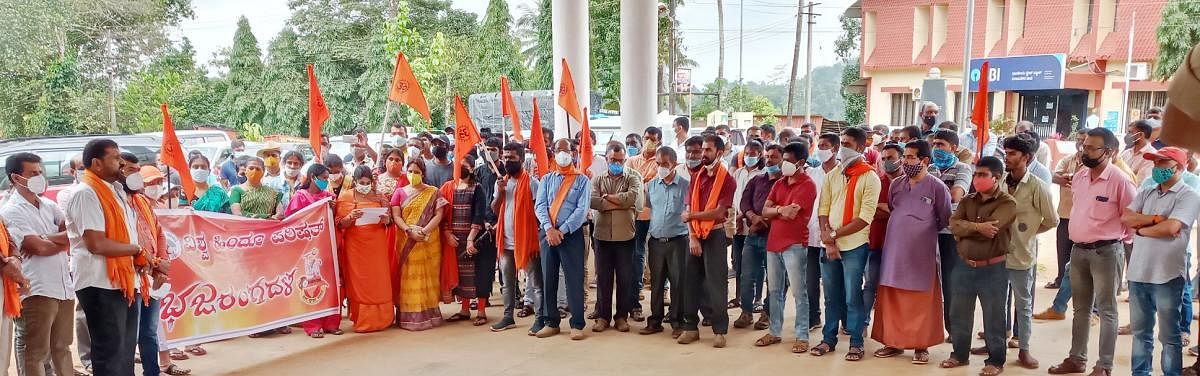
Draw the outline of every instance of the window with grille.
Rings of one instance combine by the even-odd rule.
[[[1166,105],[1167,97],[1165,91],[1130,91],[1128,100],[1130,114],[1135,116],[1130,116],[1130,119],[1141,119],[1147,111],[1152,107],[1162,107]]]
[[[891,96],[891,120],[890,124],[894,126],[900,126],[915,125],[915,104],[910,93],[893,93]]]

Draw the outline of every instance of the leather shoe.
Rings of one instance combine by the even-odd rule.
[[[1066,319],[1065,313],[1057,312],[1050,308],[1049,308],[1044,311],[1033,315],[1032,318],[1038,320],[1057,321]]]
[[[673,329],[671,335],[673,339],[677,339],[681,337],[681,336],[684,331],[681,329],[676,329]]]
[[[614,320],[613,327],[620,332],[626,332],[630,331],[630,327],[626,319],[622,318]]]
[[[1086,372],[1085,364],[1079,359],[1068,357],[1061,362],[1060,364],[1052,366],[1048,369],[1048,373],[1054,375],[1077,374]]]
[[[733,326],[740,329],[750,326],[753,321],[753,316],[749,313],[743,313],[733,322]]]
[[[661,326],[648,326],[638,331],[638,334],[643,335],[649,335],[663,332],[664,328]]]
[[[560,328],[554,327],[546,326],[536,333],[536,338],[547,338],[552,337],[560,333]]]
[[[755,330],[766,330],[769,326],[769,314],[765,313],[760,314],[759,318],[754,325]]]
[[[723,348],[727,345],[725,335],[721,334],[717,334],[715,335],[714,336],[713,347],[716,348]]]
[[[609,322],[603,319],[599,319],[595,321],[595,322],[591,330],[598,333],[603,332],[609,328]]]
[[[699,340],[699,336],[698,331],[685,331],[678,337],[677,344],[689,344]]]

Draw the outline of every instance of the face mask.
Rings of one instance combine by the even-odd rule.
[[[246,170],[246,177],[248,181],[253,183],[257,183],[261,181],[263,176],[263,172],[256,170]]]
[[[757,166],[759,162],[759,157],[755,156],[747,156],[744,158],[746,166]]]
[[[399,136],[392,136],[391,141],[391,145],[394,146],[403,145],[405,142],[403,137]]]
[[[925,170],[924,166],[920,164],[912,165],[906,164],[902,164],[903,172],[907,177],[912,178],[919,176],[921,172]]]
[[[446,147],[442,146],[434,146],[432,149],[432,153],[436,159],[443,159],[447,158],[448,151]]]
[[[819,149],[814,152],[812,157],[819,163],[817,164],[824,163],[829,160],[832,156],[832,151],[827,149]]]
[[[900,169],[900,165],[899,161],[894,161],[887,160],[883,161],[883,170],[889,174],[893,174]]]
[[[1140,140],[1140,133],[1129,133],[1124,136],[1124,145],[1129,146],[1135,145],[1138,140]]]
[[[360,193],[366,195],[364,194],[368,194],[372,189],[374,187],[370,184],[356,184],[355,190]]]
[[[791,177],[797,172],[798,168],[796,164],[787,161],[783,161],[779,167],[783,176],[787,177]]]
[[[1090,168],[1095,168],[1101,164],[1101,159],[1097,158],[1092,158],[1086,155],[1081,155],[1080,158],[1081,162],[1085,167]]]
[[[838,157],[840,161],[844,163],[851,161],[859,157],[861,155],[857,151],[844,147],[839,149]]]
[[[409,178],[410,185],[415,186],[419,185],[423,182],[422,180],[423,176],[419,173],[414,173],[410,172],[408,175],[408,180]]]
[[[930,129],[934,129],[936,121],[936,117],[929,116],[931,117],[924,117],[923,120],[924,124],[930,127]]]
[[[283,171],[285,176],[289,178],[294,179],[298,176],[299,172],[298,170],[290,169],[284,169]]]
[[[343,174],[339,173],[335,174],[330,174],[330,181],[338,182],[340,183],[343,179]]]
[[[627,154],[628,156],[632,156],[636,155],[640,152],[639,148],[638,148],[634,146],[627,146]]]
[[[134,191],[138,191],[144,188],[144,180],[140,172],[126,176],[125,185],[127,189]]]
[[[26,179],[26,186],[34,195],[39,195],[45,192],[48,184],[44,176],[40,175],[34,177]]]
[[[420,153],[420,149],[414,146],[409,146],[411,147],[408,147],[407,155],[410,159],[411,158],[418,156]]]
[[[932,161],[934,166],[939,169],[947,169],[952,167],[958,162],[957,156],[951,153],[941,149],[934,149],[932,155]]]
[[[821,165],[821,162],[819,161],[814,157],[810,156],[806,161],[807,166],[813,168],[817,167]]]
[[[151,198],[156,200],[160,198],[165,192],[165,188],[160,185],[145,187],[144,192],[147,196]]]
[[[504,171],[507,175],[511,177],[515,177],[519,176],[521,172],[523,167],[521,162],[515,161],[504,161]]]
[[[780,166],[779,165],[776,165],[772,166],[766,166],[764,170],[767,174],[775,175],[776,174],[780,174],[782,171]]]
[[[647,141],[645,145],[644,144],[645,149],[643,150],[648,151],[657,150],[658,145],[656,142],[652,141]]]
[[[325,190],[327,189],[329,184],[329,180],[320,179],[316,179],[314,182],[316,186],[319,190]]]
[[[701,162],[700,160],[690,160],[690,159],[686,161],[687,168],[690,169],[695,169],[700,166]]]
[[[614,163],[609,163],[608,168],[609,174],[614,176],[621,175],[623,172],[623,165],[619,163],[613,162]]]
[[[498,161],[499,159],[499,153],[494,151],[488,151],[485,153],[485,157],[488,162]]]
[[[988,192],[992,190],[995,186],[996,180],[990,177],[975,177],[973,180],[973,186],[977,192]]]
[[[664,167],[659,166],[661,167],[657,167],[656,174],[657,177],[661,178],[665,178],[669,176],[672,172],[674,170]]]
[[[567,152],[563,151],[564,152],[559,152],[555,154],[555,162],[561,167],[567,167],[573,162],[573,158],[571,154]]]
[[[1172,168],[1164,168],[1154,167],[1152,171],[1152,177],[1153,181],[1157,184],[1162,184],[1166,182],[1176,174]]]
[[[271,156],[273,157],[267,157],[264,161],[265,166],[269,168],[277,168],[279,165],[279,157],[275,157]]]
[[[211,171],[204,169],[192,169],[191,172],[192,180],[197,183],[202,183],[207,182]]]
[[[241,156],[242,154],[242,152],[236,151],[232,151],[230,155],[229,159],[235,159]]]

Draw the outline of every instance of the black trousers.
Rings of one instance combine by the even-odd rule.
[[[597,315],[598,319],[613,321],[627,318],[633,307],[634,286],[633,271],[633,253],[634,239],[623,241],[607,241],[597,240],[595,264],[597,275]],[[616,295],[615,301],[616,309],[615,316],[613,311],[614,299],[614,278]]]
[[[664,320],[671,322],[673,328],[682,328],[681,309],[676,309],[683,301],[682,291],[685,291],[682,271],[688,252],[687,235],[682,235],[671,238],[661,239],[648,236],[647,242],[648,254],[647,262],[651,271],[651,313],[647,320],[647,327],[661,327]],[[673,304],[670,312],[664,315],[664,297],[667,281],[671,284],[670,295]]]
[[[1074,242],[1070,240],[1068,231],[1069,223],[1069,218],[1061,218],[1057,227],[1056,239],[1057,261],[1058,268],[1057,274],[1054,280],[1054,284],[1060,284],[1066,272],[1066,266],[1070,259],[1071,252]]]
[[[957,243],[952,234],[938,234],[938,247],[940,260],[940,275],[942,286],[952,286],[951,278],[952,272],[957,264],[961,262],[957,252]],[[942,287],[944,320],[947,333],[953,333],[950,328],[952,324],[951,318],[952,300],[953,295],[950,288]]]
[[[134,304],[130,304],[121,291],[89,287],[76,291],[78,300],[84,311],[91,336],[91,357],[94,376],[134,376],[134,357],[137,337],[140,296],[136,298]]]
[[[494,239],[491,235],[484,238],[477,239],[476,243],[479,253],[472,257],[475,262],[475,277],[476,297],[489,298],[493,291],[493,286],[496,280],[496,275],[498,262],[497,251]]]
[[[728,257],[727,238],[723,230],[718,228],[710,232],[708,238],[700,241],[702,252],[700,256],[693,256],[689,253],[684,264],[685,285],[686,289],[683,308],[683,329],[695,331],[699,322],[699,312],[705,313],[705,317],[711,321],[714,334],[727,335],[729,319],[726,306],[728,299]]]

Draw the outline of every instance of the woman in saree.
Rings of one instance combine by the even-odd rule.
[[[283,215],[287,217],[324,199],[334,197],[327,189],[329,185],[329,172],[323,164],[315,164],[308,167],[306,177],[293,195]],[[345,334],[340,328],[341,312],[309,320],[303,323],[303,328],[308,336],[315,338],[323,338],[325,333],[336,335]]]
[[[399,148],[390,148],[381,155],[384,165],[384,171],[378,175],[376,185],[376,189],[379,194],[389,198],[393,196],[398,187],[407,186],[409,182],[403,171],[404,163],[403,150]]]
[[[189,166],[191,170],[192,179],[195,184],[197,197],[189,204],[194,210],[227,214],[231,214],[231,206],[225,190],[218,184],[210,184],[211,169],[209,160],[202,155],[197,154],[189,160]]]
[[[355,224],[364,216],[364,208],[389,209],[389,201],[377,191],[372,172],[368,166],[358,166],[353,173],[354,188],[342,192],[335,204],[335,224],[340,233],[339,252],[344,260],[342,271],[350,317],[355,332],[360,333],[379,331],[388,328],[395,320],[392,283],[392,264],[395,258],[392,249],[381,245],[389,244],[387,227],[393,222],[390,213],[385,211],[375,223],[360,225]]]
[[[441,197],[449,202],[444,215],[450,221],[442,227],[444,252],[451,252],[456,256],[458,284],[451,290],[462,302],[461,310],[445,320],[451,322],[471,319],[470,305],[472,299],[476,299],[477,315],[473,322],[474,327],[487,324],[486,310],[487,304],[487,296],[477,294],[481,289],[477,288],[477,276],[487,273],[494,273],[494,269],[485,271],[477,263],[476,257],[480,252],[474,245],[484,223],[487,201],[482,189],[473,174],[474,159],[469,156],[459,162],[460,178],[446,182],[441,189]]]
[[[419,157],[408,161],[408,177],[410,185],[397,189],[391,200],[393,220],[397,227],[397,259],[399,270],[393,289],[396,295],[394,301],[399,311],[397,320],[401,328],[414,331],[430,329],[443,323],[438,304],[442,289],[441,270],[443,256],[440,223],[444,215],[443,207],[448,204],[436,188],[424,183],[423,177],[426,172],[425,163]]]
[[[282,217],[281,194],[276,190],[263,184],[263,178],[265,174],[265,164],[262,159],[255,157],[249,157],[245,169],[246,182],[232,187],[230,191],[230,200],[232,214],[249,218],[264,219],[278,219]]]

